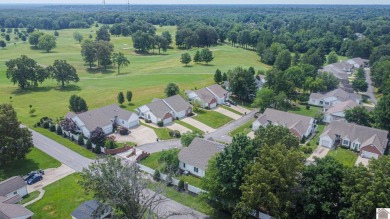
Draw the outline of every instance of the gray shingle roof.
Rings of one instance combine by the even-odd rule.
[[[93,213],[99,206],[99,202],[96,200],[90,200],[85,202],[84,202],[78,206],[78,208],[71,213],[72,216],[78,219],[94,219],[93,214]],[[107,212],[109,209],[110,208],[107,208]]]
[[[387,145],[388,139],[387,140],[388,133],[387,131],[373,128],[359,125],[353,123],[349,123],[342,121],[331,121],[329,125],[326,128],[323,133],[320,137],[328,135],[334,141],[337,133],[342,139],[347,138],[352,142],[356,140],[360,142],[362,147],[372,144],[379,149],[379,151],[383,152]]]
[[[194,91],[199,98],[205,103],[210,103],[213,98],[215,99],[213,95],[210,91],[205,88],[201,88],[203,89],[196,90]]]
[[[176,95],[169,97],[163,100],[177,112],[179,112],[185,110],[186,110],[191,107],[191,105],[179,95]]]
[[[154,115],[158,118],[164,118],[166,114],[170,112],[171,110],[164,101],[160,100],[156,100],[146,105]]]
[[[15,176],[1,182],[0,183],[0,196],[6,196],[6,195],[15,191],[27,185],[25,181],[19,176]]]
[[[222,88],[222,86],[218,84],[213,84],[215,85],[208,86],[207,89],[208,89],[217,96],[219,97],[217,98],[224,98],[227,94],[228,92],[226,90]]]
[[[0,203],[0,219],[9,219],[14,218],[25,217],[25,218],[33,215],[33,212],[32,212],[21,205],[17,204]]]
[[[192,166],[197,167],[203,170],[206,170],[206,167],[210,158],[217,153],[223,150],[225,146],[222,144],[212,141],[199,138],[195,138],[188,147],[183,147],[179,153],[179,160]]]
[[[326,112],[326,114],[330,114],[339,112],[344,111],[349,109],[353,109],[354,107],[358,106],[355,101],[351,100],[349,100],[347,101],[341,102],[336,104],[329,108]]]
[[[362,96],[360,94],[352,93],[347,92],[339,88],[324,94],[318,93],[311,93],[310,98],[311,99],[324,99],[330,97],[336,97],[338,100],[343,101],[359,99],[360,101],[362,98]]]

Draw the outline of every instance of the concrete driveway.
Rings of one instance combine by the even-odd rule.
[[[36,183],[31,185],[27,185],[28,194],[29,193],[41,189],[46,186],[69,175],[75,172],[75,170],[64,164],[63,163],[60,167],[56,168],[52,168],[44,170],[45,173],[42,180]]]
[[[307,157],[307,161],[312,162],[314,161],[314,157],[323,158],[326,156],[330,149],[329,148],[321,147],[323,146],[318,146],[315,150],[311,155],[308,159]]]
[[[123,136],[118,134],[113,134],[111,135],[115,136],[117,142],[122,143],[129,142],[133,142],[137,144],[137,145],[141,145],[149,143],[156,142],[157,136],[153,129],[150,128],[142,125],[139,126],[135,128],[129,130],[132,132],[128,135]]]
[[[361,157],[362,156],[358,156],[358,157],[355,163],[355,166],[358,166],[361,162],[364,166],[368,166],[369,162],[370,159]]]
[[[208,126],[196,120],[189,117],[185,117],[187,118],[182,119],[182,121],[195,127],[205,132],[206,133],[210,133],[215,131],[215,129]]]
[[[247,113],[245,114],[247,114],[251,112],[251,110],[245,108],[237,105],[238,106],[231,105],[230,107],[235,110],[243,114]]]
[[[180,132],[182,134],[187,132],[191,132],[191,130],[179,124],[175,123],[171,123],[165,126],[166,127],[172,130],[176,130]]]
[[[239,115],[223,108],[222,107],[218,107],[212,110],[220,113],[233,119],[236,120],[242,117],[240,116],[242,115]]]

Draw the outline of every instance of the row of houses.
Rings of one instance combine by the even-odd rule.
[[[369,60],[363,59],[359,57],[355,58],[354,58],[347,60],[342,60],[336,63],[330,64],[323,67],[324,68],[319,70],[321,71],[328,72],[332,74],[336,77],[341,80],[348,80],[348,78],[356,69],[361,68],[367,67],[368,65]]]

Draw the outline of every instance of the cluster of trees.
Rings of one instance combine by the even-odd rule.
[[[390,43],[379,48],[374,49],[373,53],[370,57],[371,73],[372,79],[374,86],[378,87],[378,92],[387,95],[385,94],[390,94]]]
[[[133,34],[132,35],[133,43],[133,47],[136,49],[140,52],[148,52],[152,49],[154,53],[154,49],[158,49],[160,55],[161,51],[166,52],[170,46],[171,42],[172,44],[172,39],[171,34],[167,31],[163,32],[162,35],[155,35],[155,32],[144,32],[140,30],[139,30]]]
[[[251,66],[249,69],[245,69],[241,67],[237,67],[232,70],[228,70],[227,75],[227,79],[229,83],[229,91],[236,95],[240,100],[248,101],[252,100],[251,99],[255,94],[257,90],[256,84],[255,81],[255,72],[253,68]],[[222,76],[222,80],[225,78],[223,78],[224,73]]]
[[[214,27],[213,27],[198,23],[191,23],[187,24],[183,24],[179,25],[175,35],[176,45],[180,48],[190,49],[194,46],[201,47],[208,47],[217,45],[219,37],[217,32]]]
[[[42,33],[44,32],[35,31],[31,33],[28,38],[29,42],[29,44],[39,49],[45,50],[45,51],[49,52],[54,48],[56,48],[56,38],[54,35],[46,34]]]
[[[24,89],[31,86],[36,87],[38,86],[38,83],[42,83],[48,78],[54,79],[58,82],[64,87],[65,83],[74,82],[78,83],[79,79],[75,68],[64,60],[55,60],[54,64],[45,68],[37,64],[36,61],[24,55],[23,54],[20,58],[12,59],[6,62],[7,69],[6,74],[7,78],[11,79],[11,82],[18,85],[21,89]]]
[[[203,48],[201,51],[197,50],[193,57],[193,60],[192,59],[190,54],[189,53],[185,53],[181,55],[181,57],[180,62],[186,65],[187,66],[191,61],[194,61],[196,63],[205,62],[206,64],[206,65],[214,59],[214,57],[212,51],[207,48]]]
[[[205,196],[209,202],[219,209],[231,212],[235,218],[247,218],[255,210],[257,217],[261,211],[276,218],[368,218],[374,215],[377,207],[389,205],[390,203],[386,196],[380,196],[376,194],[388,194],[388,187],[376,186],[390,181],[390,173],[383,167],[390,164],[390,156],[385,156],[371,161],[367,168],[362,165],[353,167],[346,167],[332,157],[326,157],[322,159],[316,159],[314,164],[305,166],[305,158],[299,150],[299,141],[285,126],[272,126],[262,127],[256,131],[253,141],[243,134],[235,135],[231,144],[209,161],[206,172],[206,176],[202,179],[203,188],[209,192]]]
[[[114,48],[113,44],[107,41],[100,40],[96,41],[94,41],[87,39],[82,43],[81,48],[81,55],[83,56],[83,60],[88,64],[91,70],[97,60],[99,68],[101,66],[105,68],[106,69],[108,65],[112,65],[112,55]]]
[[[368,83],[366,81],[365,73],[363,69],[364,68],[359,68],[356,72],[355,76],[356,76],[352,83],[353,90],[357,92],[366,92],[368,88]]]
[[[119,92],[117,96],[117,100],[120,105],[122,105],[125,101],[125,97],[123,93],[124,92]],[[127,91],[126,94],[126,98],[129,104],[130,104],[131,101],[133,96],[132,91]]]

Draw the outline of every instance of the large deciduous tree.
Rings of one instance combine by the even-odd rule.
[[[354,91],[359,92],[366,92],[368,88],[368,84],[365,79],[362,79],[359,78],[355,79],[352,83],[352,87]]]
[[[98,63],[99,66],[103,66],[106,69],[108,65],[112,64],[112,60],[111,59],[114,48],[113,44],[107,41],[103,41],[99,40],[101,41],[95,41],[96,55],[96,56]]]
[[[77,83],[79,80],[76,69],[72,66],[73,65],[68,64],[66,60],[55,60],[53,66],[50,66],[46,68],[51,77],[61,84],[62,87],[65,87],[65,83],[73,82]]]
[[[169,83],[165,89],[164,91],[167,97],[173,96],[179,93],[180,91],[178,86],[174,83]]]
[[[104,145],[106,138],[105,134],[102,128],[100,127],[96,127],[90,134],[90,138],[91,142],[97,146],[104,146]]]
[[[379,100],[374,110],[374,120],[375,122],[378,126],[379,127],[388,131],[390,131],[390,95],[385,95]]]
[[[155,36],[155,41],[160,55],[161,49],[164,52],[166,52],[169,46],[169,42],[168,41],[165,37],[161,36],[157,36],[159,35]]]
[[[276,57],[274,65],[275,67],[283,71],[289,68],[291,64],[291,55],[289,51],[290,50],[284,50],[280,52]]]
[[[190,132],[183,133],[181,136],[181,144],[186,147],[190,145],[194,138],[204,138],[203,133],[202,133],[198,131],[188,131]]]
[[[186,65],[184,66],[187,66],[191,61],[191,57],[189,53],[184,53],[180,55],[182,56],[181,57],[180,62]]]
[[[17,116],[16,112],[13,107],[9,104],[0,104],[0,166],[4,165],[8,162],[17,159],[24,159],[26,154],[30,151],[33,146],[32,136],[30,131],[24,127],[20,127],[21,123],[17,120]]]
[[[97,31],[96,32],[96,40],[99,41],[110,41],[110,39],[109,26],[105,25],[104,25]]]
[[[45,34],[43,32],[35,31],[31,33],[28,38],[29,42],[29,44],[35,46],[36,48],[39,42],[39,38]]]
[[[78,113],[88,111],[88,107],[85,100],[79,96],[76,95],[72,95],[69,100],[69,109],[73,112]]]
[[[337,63],[339,59],[338,58],[337,53],[335,51],[331,51],[333,52],[330,52],[327,58],[327,63],[330,64]]]
[[[24,55],[23,54],[20,58],[12,59],[6,62],[7,69],[6,74],[7,78],[10,78],[13,83],[18,85],[22,90],[30,86],[38,86],[38,83],[42,83],[46,79],[48,78],[48,73],[32,59]]]
[[[44,36],[40,36],[38,42],[37,47],[40,49],[42,49],[49,53],[53,48],[56,48],[56,40],[55,36],[47,34],[42,35]]]
[[[89,68],[91,69],[93,65],[93,64],[97,59],[97,53],[95,45],[93,41],[91,40],[86,40],[82,43],[81,48],[81,55],[83,56],[83,60],[87,63],[89,64]]]
[[[247,70],[242,68],[243,67],[237,67],[232,70],[229,70],[227,74],[228,75],[229,87],[230,91],[238,96],[240,99],[245,100],[249,100],[249,96],[256,93],[257,87],[256,89],[255,79],[253,75]]]
[[[299,141],[298,137],[292,134],[291,133],[289,129],[283,126],[279,125],[267,125],[267,127],[260,126],[255,132],[255,137],[253,140],[257,151],[260,148],[264,145],[268,145],[270,146],[278,144],[282,144],[283,145],[287,148],[298,148],[299,146]]]
[[[83,35],[82,34],[78,32],[74,32],[73,34],[73,38],[80,43],[81,43],[83,39]]]
[[[131,63],[130,62],[127,58],[123,53],[119,52],[120,53],[114,53],[113,56],[113,63],[117,64],[118,74],[120,74],[120,68],[123,66],[127,66]]]
[[[205,49],[202,49],[200,53],[201,59],[202,61],[206,62],[206,64],[210,63],[214,58],[212,51],[211,51],[207,48],[203,48]]]
[[[359,125],[367,126],[371,126],[372,120],[372,113],[367,110],[364,106],[358,106],[351,109],[349,109],[345,110],[345,119],[349,122],[355,123]]]

